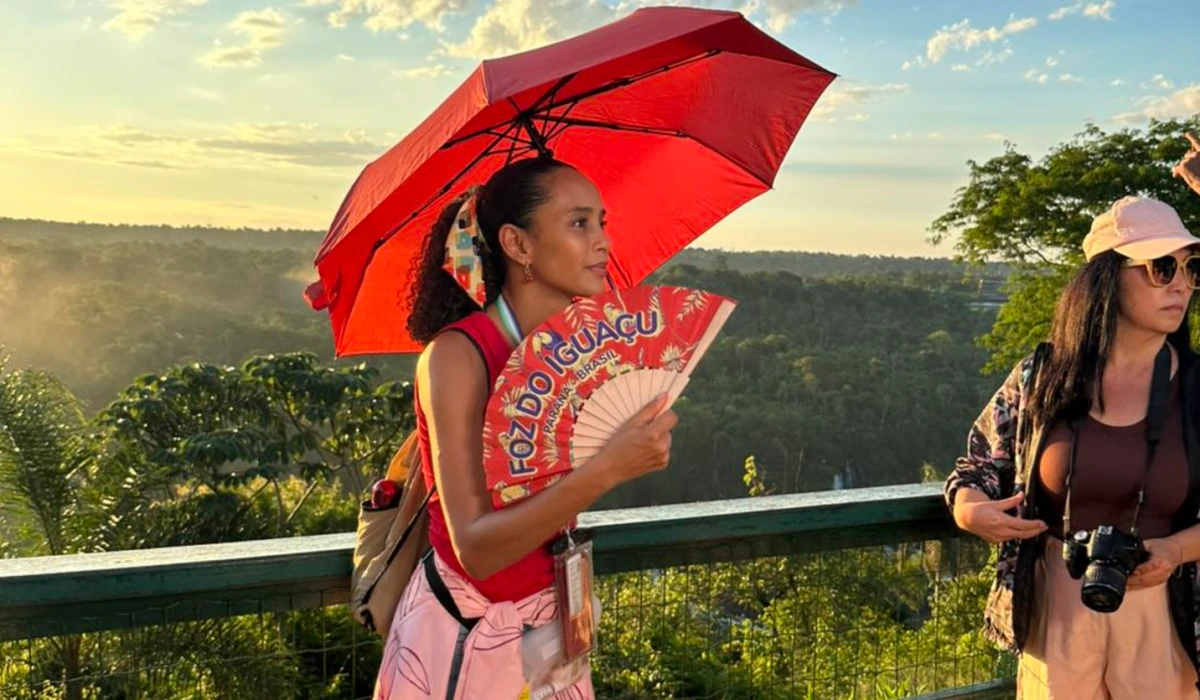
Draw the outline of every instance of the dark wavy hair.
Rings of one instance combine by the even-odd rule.
[[[557,169],[573,167],[549,157],[536,157],[514,161],[495,173],[481,189],[476,204],[476,215],[487,249],[483,257],[483,273],[488,304],[496,299],[505,281],[506,269],[505,256],[499,242],[499,230],[505,223],[529,230],[533,212],[550,197],[545,178]],[[409,301],[411,311],[407,324],[410,337],[423,344],[428,343],[445,327],[481,308],[443,268],[446,242],[455,222],[455,217],[465,198],[465,194],[450,202],[438,216],[427,239],[421,256],[415,260],[409,278],[415,282],[410,286]]]
[[[1031,415],[1041,424],[1048,425],[1057,420],[1078,418],[1088,414],[1095,396],[1103,410],[1103,375],[1114,344],[1118,319],[1119,278],[1124,258],[1114,251],[1106,251],[1088,262],[1065,287],[1058,300],[1051,330],[1052,350],[1041,370],[1030,400]],[[1192,358],[1189,310],[1180,327],[1168,336],[1168,341],[1179,353],[1181,366]]]

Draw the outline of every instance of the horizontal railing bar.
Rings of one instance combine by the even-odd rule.
[[[341,534],[91,554],[0,560],[0,640],[109,629],[341,603],[346,601],[355,534]],[[954,536],[937,484],[916,484],[581,513],[579,523],[594,532],[598,574],[801,552],[813,552]]]
[[[1005,678],[982,683],[939,691],[914,697],[910,700],[1010,700],[1014,697],[1016,688],[1015,679],[1011,678]]]

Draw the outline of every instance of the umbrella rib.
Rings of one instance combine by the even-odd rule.
[[[723,52],[715,49],[698,56],[694,56],[677,62],[646,71],[640,74],[619,79],[585,92],[570,97],[560,102],[552,102],[543,109],[549,111],[563,106],[576,104],[582,101],[598,95],[628,86],[646,79],[698,62],[711,58]]]
[[[577,102],[569,105],[558,118],[559,120],[556,126],[552,128],[550,132],[547,136],[547,142],[549,142],[555,138],[568,128],[569,125],[561,123],[562,121],[568,118],[571,113],[579,103]]]
[[[561,129],[555,132],[555,136],[568,128],[574,126],[606,130],[660,135],[670,137],[688,139],[732,163],[766,187],[770,189],[774,186],[749,167],[726,153],[722,153],[700,139],[685,131],[626,125],[582,119],[550,118],[561,125]]]
[[[498,134],[491,144],[477,155],[422,205],[416,209],[404,220],[378,239],[372,246],[371,251],[364,267],[369,266],[376,252],[380,248],[396,233],[421,214],[435,201],[440,197],[445,195],[455,184],[482,160],[497,153],[493,150],[498,143],[507,138],[511,139],[507,132],[511,132],[517,125],[513,123],[505,133]]]
[[[544,130],[540,134],[533,120],[532,116],[534,112],[521,111],[518,106],[512,98],[508,98],[508,103],[519,113],[513,123],[524,129],[528,136],[528,141],[533,149],[536,149],[540,155],[551,156],[547,143],[548,139],[544,135]]]
[[[492,125],[475,132],[447,141],[441,149],[449,149],[463,142],[485,135],[502,126],[518,121],[522,116],[540,113],[548,113],[563,106],[572,107],[582,101],[610,91],[628,86],[654,76],[697,62],[706,60],[723,52],[719,50],[711,50],[701,55],[695,56],[632,76],[619,79],[557,102],[554,101],[556,95],[568,82],[576,77],[576,72],[563,77],[549,90],[541,96],[536,103],[526,110],[521,110],[507,121]],[[542,105],[549,99],[549,104]]]
[[[620,124],[582,119],[574,119],[551,117],[547,117],[547,121],[551,121],[563,126],[556,134],[571,126],[576,126],[609,130],[653,134],[681,138],[690,138],[689,134],[681,130],[664,129]]]

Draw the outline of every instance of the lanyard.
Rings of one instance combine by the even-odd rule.
[[[519,344],[524,337],[516,320],[514,314],[502,292],[497,298],[496,304],[499,312],[502,326],[513,342],[514,346]]]

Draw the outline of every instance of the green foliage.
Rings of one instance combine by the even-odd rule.
[[[303,288],[316,277],[311,264],[312,248],[240,249],[201,242],[95,242],[86,235],[69,239],[5,237],[0,225],[0,320],[16,364],[33,364],[59,376],[94,413],[139,375],[193,362],[235,367],[253,356],[304,351],[329,360],[333,344],[327,317],[309,310],[302,297]],[[372,366],[391,377],[411,377],[411,358],[372,360]]]
[[[11,371],[8,367],[8,357],[0,346],[0,537],[0,555],[12,555],[14,549],[37,554],[62,554],[77,550],[69,518],[76,505],[75,490],[79,485],[79,471],[92,456],[78,400],[59,382],[46,372],[34,370]]]
[[[601,649],[593,667],[599,697],[848,698],[897,698],[980,682],[1013,673],[1003,657],[982,636],[978,628],[992,572],[984,567],[989,550],[977,543],[954,541],[841,551],[822,555],[757,559],[744,562],[645,571],[604,578],[599,584],[606,606],[602,616]],[[773,490],[750,458],[744,468],[750,489],[765,494]]]
[[[912,482],[922,462],[948,466],[958,456],[968,426],[994,388],[995,381],[979,374],[988,354],[973,343],[990,326],[993,314],[968,307],[966,295],[933,292],[893,283],[855,280],[808,280],[786,273],[747,273],[708,271],[680,265],[657,276],[655,281],[711,290],[739,300],[739,306],[698,368],[676,408],[681,420],[674,434],[671,467],[611,495],[602,502],[604,508],[738,497],[746,493],[739,471],[712,465],[739,465],[749,453],[755,455],[758,468],[769,471],[780,493],[828,489],[835,485],[862,486]]]
[[[969,183],[957,191],[948,211],[931,224],[931,242],[938,243],[957,233],[955,249],[960,258],[971,263],[998,262],[1012,266],[1015,273],[1008,287],[1010,299],[985,342],[994,354],[989,370],[1006,371],[1045,337],[1055,297],[1083,259],[1081,245],[1093,218],[1126,195],[1152,196],[1174,207],[1190,230],[1200,230],[1200,199],[1180,180],[1172,177],[1171,170],[1189,148],[1183,133],[1200,128],[1200,116],[1187,120],[1152,121],[1144,130],[1134,129],[1107,132],[1092,124],[1071,141],[1056,146],[1038,162],[1008,143],[1004,154],[982,163],[968,161]]]
[[[96,417],[106,442],[106,454],[91,481],[106,490],[102,517],[94,523],[98,548],[118,549],[250,539],[308,532],[301,525],[324,531],[340,526],[352,530],[354,505],[382,473],[401,440],[413,426],[411,385],[394,381],[376,385],[377,372],[362,365],[338,368],[320,366],[310,353],[251,358],[240,369],[195,364],[140,378]],[[303,508],[313,497],[321,506],[319,514]],[[345,505],[335,509],[334,499]]]

